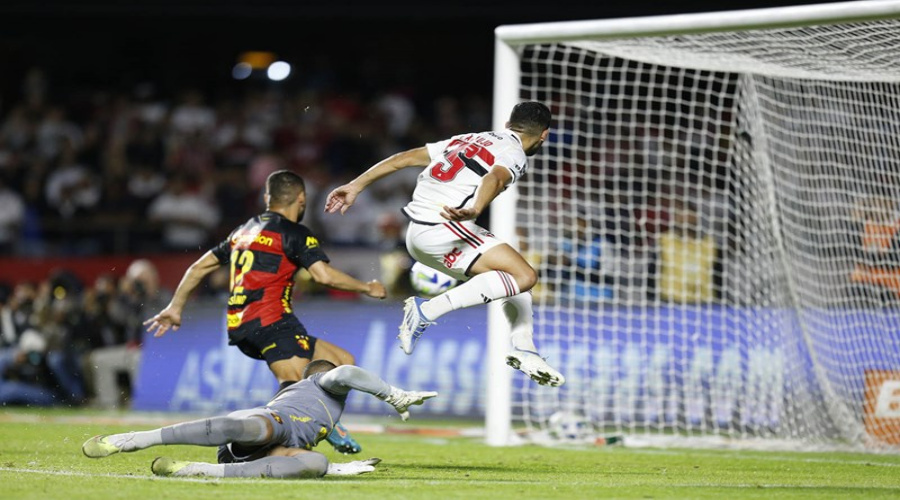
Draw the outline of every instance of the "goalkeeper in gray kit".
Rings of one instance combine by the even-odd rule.
[[[327,360],[317,360],[309,363],[304,372],[302,380],[283,389],[265,406],[232,412],[226,416],[195,420],[153,430],[96,436],[83,443],[82,451],[88,458],[99,458],[122,452],[131,452],[159,445],[181,445],[218,446],[219,464],[181,461],[161,457],[154,460],[150,468],[154,474],[161,476],[312,478],[328,475],[350,475],[371,472],[380,460],[376,458],[346,463],[330,463],[326,456],[312,450],[331,430],[342,414],[348,393],[353,389],[371,394],[393,406],[404,421],[409,417],[408,408],[436,396],[437,392],[407,391],[393,387],[373,373],[353,365],[336,366]]]

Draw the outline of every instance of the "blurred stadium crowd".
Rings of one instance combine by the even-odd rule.
[[[301,174],[307,182],[309,209],[304,222],[333,244],[376,245],[378,220],[385,211],[395,216],[414,186],[415,175],[380,185],[358,202],[362,206],[336,224],[319,224],[320,198],[332,186],[348,180],[381,158],[400,150],[467,130],[490,128],[491,109],[486,99],[437,98],[421,109],[402,88],[379,89],[366,96],[307,87],[293,91],[260,87],[235,97],[213,99],[196,89],[185,88],[163,96],[149,83],[126,92],[106,88],[50,96],[48,76],[34,68],[24,77],[20,99],[3,106],[0,121],[0,253],[16,255],[88,255],[110,253],[201,250],[226,235],[238,223],[262,209],[261,188],[268,173],[285,167]]]

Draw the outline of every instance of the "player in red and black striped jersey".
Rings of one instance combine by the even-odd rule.
[[[265,329],[289,329],[297,331],[296,317],[292,314],[291,299],[294,276],[301,267],[308,269],[319,262],[330,262],[317,240],[309,229],[288,219],[280,213],[268,211],[251,219],[233,231],[228,238],[210,251],[221,265],[231,265],[231,281],[227,320],[229,340],[250,356],[276,363],[285,357],[268,353],[272,350],[286,347],[278,346],[269,348],[269,344],[254,346],[253,335]],[[313,351],[311,346],[306,346],[305,350]]]
[[[307,269],[315,282],[337,289],[362,293],[374,298],[386,298],[385,287],[376,280],[362,282],[331,266],[315,235],[300,223],[306,207],[305,187],[301,177],[289,170],[271,173],[266,182],[266,212],[252,218],[232,232],[229,237],[192,264],[185,273],[168,306],[145,323],[156,338],[163,335],[170,329],[177,330],[181,323],[182,312],[189,296],[205,277],[221,266],[230,265],[230,296],[228,301],[227,324],[229,343],[236,346],[246,355],[266,362],[283,388],[301,379],[304,368],[312,359],[325,359],[337,365],[354,364],[354,357],[344,349],[308,334],[304,326],[293,313],[291,300],[294,277],[301,267]]]

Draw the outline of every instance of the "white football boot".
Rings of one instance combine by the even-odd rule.
[[[552,367],[542,358],[536,352],[515,349],[508,354],[506,358],[507,365],[524,373],[540,385],[548,385],[554,387],[559,387],[565,383],[565,379],[563,375]]]
[[[412,353],[419,337],[424,333],[428,326],[434,325],[436,323],[429,320],[421,313],[420,304],[426,300],[414,296],[407,298],[404,302],[404,317],[399,329],[400,332],[397,338],[399,339],[401,349],[408,355]]]

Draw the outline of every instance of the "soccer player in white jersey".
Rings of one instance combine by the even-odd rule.
[[[527,168],[527,157],[535,154],[548,137],[551,115],[549,109],[542,103],[531,101],[516,104],[504,130],[465,134],[395,154],[377,163],[352,181],[333,190],[326,200],[325,211],[346,213],[360,192],[373,182],[403,168],[426,166],[418,178],[412,199],[402,210],[411,221],[406,238],[407,249],[416,260],[465,283],[429,300],[411,296],[404,302],[404,317],[398,337],[404,353],[411,354],[418,338],[441,316],[451,311],[497,300],[503,300],[503,311],[510,322],[512,349],[506,359],[508,365],[520,370],[542,385],[561,386],[565,378],[539,355],[533,341],[532,297],[529,291],[536,283],[537,273],[517,251],[473,222],[507,186],[521,178]]]

